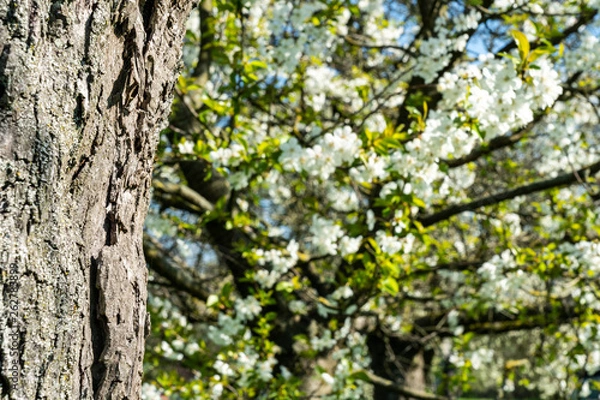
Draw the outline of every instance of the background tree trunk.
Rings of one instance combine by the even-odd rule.
[[[140,392],[146,317],[146,270],[141,243],[143,223],[149,201],[151,172],[158,132],[169,110],[173,83],[179,65],[181,42],[192,0],[84,0],[62,1],[36,0],[0,0],[0,267],[1,394],[3,399],[137,399]]]

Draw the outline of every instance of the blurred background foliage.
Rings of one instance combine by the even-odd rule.
[[[591,396],[600,362],[600,286],[600,244],[598,89],[600,60],[597,2],[590,1],[392,0],[236,1],[202,0],[188,22],[181,75],[177,83],[171,119],[161,136],[153,183],[154,197],[147,221],[144,249],[150,273],[148,306],[153,326],[146,346],[144,399],[256,398],[290,399],[335,398],[375,399],[512,398],[563,398]]]

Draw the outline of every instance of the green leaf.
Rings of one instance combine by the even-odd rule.
[[[233,285],[230,283],[226,283],[223,287],[221,293],[222,296],[226,298],[229,298],[230,295],[233,290]]]
[[[211,294],[206,301],[206,306],[210,308],[211,307],[215,305],[219,302],[219,298],[217,295],[213,294]]]
[[[381,251],[381,250],[376,241],[373,237],[369,237],[368,236],[367,241],[375,251],[376,253],[380,253]]]
[[[187,83],[184,76],[182,75],[180,75],[177,80],[177,82],[179,86],[181,89],[185,89],[187,85]]]
[[[285,292],[289,293],[293,292],[294,288],[292,283],[287,281],[282,281],[277,284],[275,290],[278,292]]]
[[[394,296],[398,293],[399,289],[398,283],[397,283],[396,279],[395,279],[391,277],[387,277],[381,282],[382,290]]]
[[[507,53],[503,52],[499,52],[498,55],[505,58],[512,60],[514,63],[518,63],[518,60],[513,56]]]
[[[363,381],[370,382],[369,376],[368,375],[365,371],[361,370],[358,371],[350,375],[350,378],[357,380],[361,380]]]
[[[406,106],[406,110],[409,111],[410,114],[413,114],[421,116],[422,115],[420,110],[417,108],[413,106]]]
[[[530,44],[525,34],[521,32],[513,29],[510,33],[514,39],[517,45],[519,52],[520,57],[523,63],[527,58],[530,51]]]
[[[276,319],[277,317],[277,313],[275,312],[268,312],[264,317],[265,320],[268,321],[272,321]]]
[[[423,200],[413,195],[411,199],[412,204],[420,208],[426,208],[426,205]]]
[[[385,147],[390,148],[402,148],[402,144],[396,139],[394,138],[389,137],[381,139],[381,142]]]
[[[253,60],[251,61],[250,61],[249,65],[253,67],[254,70],[259,69],[266,69],[267,67],[267,66],[266,62],[259,60]]]
[[[527,61],[528,63],[532,63],[540,57],[547,54],[552,54],[554,51],[553,47],[552,49],[545,47],[539,47],[541,48],[537,48],[530,53]]]

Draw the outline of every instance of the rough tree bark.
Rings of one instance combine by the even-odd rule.
[[[179,64],[181,44],[192,0],[0,0],[0,334],[1,399],[139,399],[146,318],[146,270],[141,243],[142,227],[149,200],[150,178],[158,131],[170,108],[172,87]]]

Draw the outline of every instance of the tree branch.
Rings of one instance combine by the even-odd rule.
[[[586,173],[592,175],[600,171],[600,161],[588,166],[573,172],[563,174],[551,179],[540,181],[505,192],[493,195],[464,204],[452,206],[439,212],[417,218],[420,223],[426,227],[448,219],[453,216],[466,211],[473,211],[479,208],[500,203],[517,197],[561,186],[565,186],[579,181]]]
[[[202,0],[198,6],[200,17],[200,30],[201,34],[200,45],[200,52],[196,67],[193,71],[193,76],[197,78],[196,83],[198,86],[203,87],[209,79],[209,71],[212,61],[212,51],[211,46],[214,46],[215,39],[214,36],[214,19],[212,16],[212,11],[213,7],[212,0]]]
[[[482,311],[478,315],[470,316],[460,315],[459,324],[463,327],[465,333],[472,332],[481,335],[497,334],[515,331],[542,328],[555,324],[561,324],[566,323],[580,316],[581,312],[576,309],[575,304],[562,300],[543,305],[533,306],[520,310],[518,315],[510,314],[505,311],[490,309]],[[416,320],[413,325],[423,336],[434,333],[439,337],[455,336],[444,319],[448,316],[444,313],[436,315],[428,316]]]
[[[199,211],[210,212],[214,210],[214,205],[197,192],[187,186],[164,181],[157,179],[152,179],[153,187],[159,192],[176,196],[198,209],[196,212]]]
[[[199,299],[205,302],[209,294],[201,288],[201,283],[187,271],[183,262],[170,257],[165,256],[165,252],[160,243],[148,235],[144,233],[143,247],[146,260],[151,269],[167,279],[176,286],[177,289],[182,290]]]
[[[379,376],[371,372],[367,371],[362,371],[366,376],[368,382],[394,392],[395,392],[413,399],[422,400],[446,400],[449,398],[446,397],[409,388],[405,386],[396,384],[392,381]]]
[[[477,147],[467,155],[460,158],[447,160],[442,160],[442,162],[446,164],[451,168],[456,168],[468,163],[476,160],[483,155],[489,154],[496,150],[506,147],[508,147],[520,141],[533,127],[542,118],[543,114],[539,114],[534,120],[521,129],[511,135],[505,136],[499,136],[492,139],[487,144],[483,144]]]

